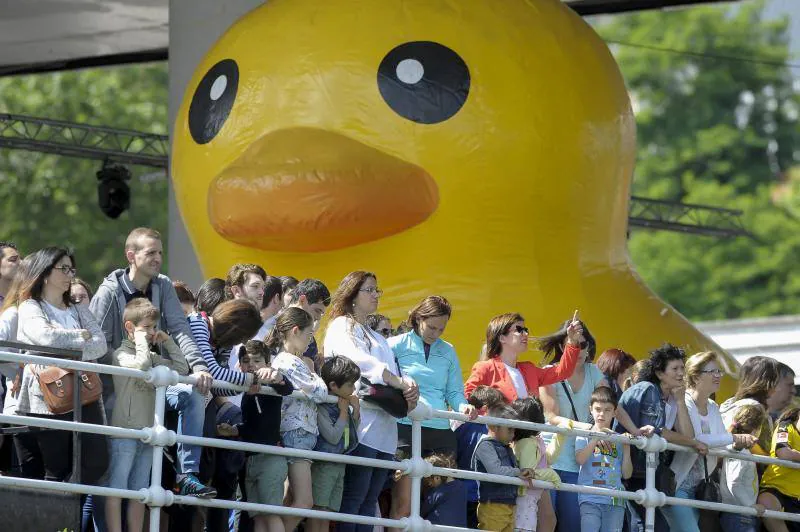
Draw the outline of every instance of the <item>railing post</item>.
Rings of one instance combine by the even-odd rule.
[[[159,440],[155,439],[152,443],[153,447],[152,467],[151,472],[151,489],[161,489],[163,457],[163,449],[159,444]],[[164,427],[165,422],[164,418],[166,401],[166,386],[158,386],[156,390],[154,421],[153,428],[157,430]],[[162,506],[153,504],[154,500],[150,506],[150,532],[160,532],[160,514]]]
[[[422,472],[420,468],[414,467],[411,473],[411,501],[410,514],[411,522],[414,523],[420,516],[421,484]],[[412,461],[416,463],[422,460],[421,440],[422,434],[421,420],[416,419],[412,419]]]
[[[655,483],[656,470],[659,462],[659,452],[646,452],[646,466],[645,489],[648,493],[656,490]],[[655,514],[656,508],[652,503],[652,501],[649,496],[645,502],[645,532],[654,532],[655,524]]]

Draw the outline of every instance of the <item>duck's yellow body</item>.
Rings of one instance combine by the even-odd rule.
[[[489,318],[502,312],[521,311],[534,335],[552,331],[577,308],[597,339],[599,349],[618,346],[640,357],[666,340],[687,347],[689,352],[717,347],[644,286],[631,267],[626,247],[629,190],[635,158],[635,122],[622,77],[607,47],[586,23],[558,0],[271,0],[237,21],[206,55],[189,85],[174,128],[172,171],[177,201],[206,276],[222,276],[234,262],[258,262],[271,274],[321,278],[333,291],[343,276],[356,268],[375,272],[385,293],[379,310],[397,321],[423,296],[440,293],[451,301],[455,312],[444,336],[457,347],[465,372],[477,358]],[[723,396],[731,392],[731,377],[724,380]]]

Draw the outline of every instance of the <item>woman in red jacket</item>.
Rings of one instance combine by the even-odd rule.
[[[583,340],[583,325],[577,320],[577,310],[575,316],[567,331],[567,342],[563,356],[558,364],[544,368],[537,367],[534,363],[526,361],[518,362],[518,356],[528,350],[529,332],[521,315],[516,313],[509,313],[494,317],[487,327],[485,352],[481,356],[481,360],[473,365],[471,374],[465,384],[465,394],[467,398],[478,385],[485,385],[498,389],[509,402],[532,395],[538,397],[539,387],[549,385],[569,378],[575,369]]]
[[[518,360],[519,355],[528,350],[529,332],[521,315],[516,313],[509,313],[494,317],[487,327],[485,352],[481,356],[481,360],[474,364],[470,376],[465,384],[465,394],[467,399],[477,386],[484,385],[498,389],[509,403],[521,398],[539,395],[539,387],[555,383],[569,378],[575,369],[584,340],[582,324],[578,320],[578,312],[576,311],[572,322],[567,329],[567,340],[563,356],[558,364],[541,369],[531,362]],[[537,530],[551,532],[555,529],[556,519],[550,496],[542,496],[539,501]]]

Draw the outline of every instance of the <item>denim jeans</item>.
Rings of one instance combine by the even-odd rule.
[[[625,512],[625,507],[606,504],[601,504],[590,502],[582,502],[580,505],[580,532],[622,532]]]
[[[205,401],[203,396],[194,390],[192,386],[187,384],[180,384],[172,386],[167,386],[166,399],[167,408],[178,412],[178,434],[183,435],[202,437],[205,417]],[[199,471],[201,452],[200,446],[177,443],[177,453],[179,465],[179,473],[186,474],[192,473],[196,475]]]
[[[387,469],[347,465],[345,474],[343,495],[340,509],[340,513],[347,514],[353,514],[374,517],[376,510],[378,497],[385,483],[388,473]],[[383,460],[393,460],[393,455],[368,447],[359,443],[350,455]],[[372,532],[374,525],[358,525],[351,523],[336,523],[337,532]]]
[[[679,530],[682,532],[699,532],[699,524],[698,526],[699,512],[697,509],[685,506],[674,506],[668,505],[662,507],[662,511],[670,527],[670,530]],[[689,490],[683,485],[676,489],[675,498],[695,500],[696,487]]]
[[[556,530],[560,532],[573,532],[581,530],[581,517],[578,508],[578,494],[576,493],[551,490],[550,494],[557,520],[557,526]],[[560,470],[556,470],[563,483],[578,484],[578,472],[571,472]]]
[[[722,512],[720,516],[721,527],[724,532],[759,532],[761,528],[761,521],[759,517],[754,516]]]

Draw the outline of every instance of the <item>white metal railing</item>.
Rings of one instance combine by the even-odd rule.
[[[412,457],[400,462],[310,451],[221,439],[180,435],[164,427],[166,387],[179,383],[195,384],[196,377],[185,376],[161,366],[144,371],[86,362],[0,351],[0,360],[20,364],[33,363],[142,379],[156,387],[154,426],[132,429],[36,417],[0,414],[0,423],[99,434],[120,438],[137,439],[154,447],[150,487],[138,491],[13,477],[0,477],[0,486],[33,488],[38,490],[68,492],[136,500],[151,507],[150,531],[160,531],[160,508],[174,504],[313,518],[402,529],[412,531],[434,530],[451,531],[466,529],[431,524],[420,517],[421,478],[433,475],[521,486],[528,485],[519,478],[455,469],[434,467],[421,458],[421,421],[435,418],[470,421],[466,415],[450,411],[433,410],[422,402],[410,415],[412,422]],[[209,447],[303,458],[401,471],[410,476],[412,489],[410,517],[401,519],[389,519],[235,501],[207,499],[177,495],[161,487],[163,448],[178,442]],[[473,423],[498,425],[575,436],[586,436],[635,446],[646,453],[646,488],[633,492],[561,483],[557,486],[551,483],[535,480],[532,486],[543,489],[609,496],[633,501],[646,508],[645,530],[654,530],[655,508],[668,504],[749,515],[758,515],[753,508],[735,505],[669,497],[655,489],[655,473],[658,462],[658,453],[668,450],[696,453],[693,449],[671,444],[659,436],[630,438],[626,436],[519,421],[480,416]],[[800,469],[800,463],[753,455],[744,455],[719,449],[709,449],[711,455]],[[800,515],[768,510],[760,517],[800,522]],[[214,380],[213,387],[246,392],[248,388]],[[263,386],[260,393],[275,394],[269,387]],[[337,398],[329,395],[328,402],[335,403]]]

